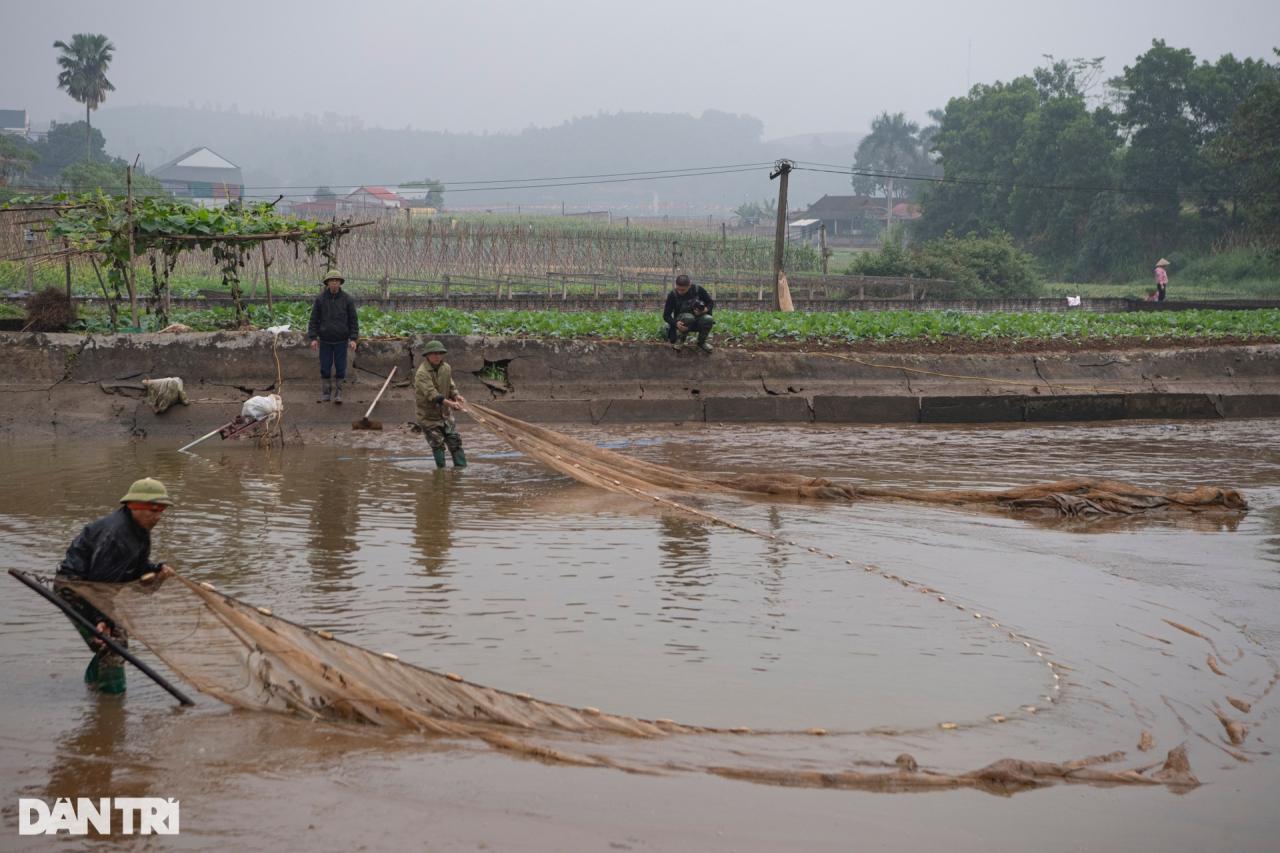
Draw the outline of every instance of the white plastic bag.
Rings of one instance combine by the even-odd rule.
[[[280,395],[272,394],[268,396],[255,396],[246,401],[242,406],[241,415],[256,420],[260,420],[283,411],[283,405]]]

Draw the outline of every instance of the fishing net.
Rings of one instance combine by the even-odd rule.
[[[964,787],[1002,794],[1058,783],[1198,785],[1183,748],[1172,749],[1164,762],[1129,768],[1107,767],[1125,760],[1121,751],[1060,763],[1005,758],[972,771],[952,772],[921,768],[909,754],[872,771],[852,770],[838,754],[839,771],[814,770],[814,760],[784,759],[786,767],[768,766],[744,745],[721,743],[718,738],[827,736],[823,729],[786,732],[687,725],[667,719],[650,720],[554,703],[469,682],[457,675],[432,671],[368,650],[286,620],[204,585],[179,576],[158,583],[110,585],[74,582],[68,584],[197,689],[234,707],[296,714],[307,718],[417,730],[434,735],[476,738],[493,747],[541,760],[654,773],[683,768],[772,785],[884,791],[924,791]],[[1012,509],[1034,508],[1075,514],[1124,512],[1155,508],[1244,507],[1244,500],[1228,489],[1164,494],[1106,481],[1076,481],[995,493],[967,491],[926,492],[838,486],[826,480],[786,475],[698,475],[630,458],[470,403],[473,416],[521,452],[580,482],[640,499],[784,544],[880,577],[906,592],[921,594],[988,631],[1043,666],[1048,701],[1055,702],[1065,671],[1034,638],[1009,629],[984,611],[956,603],[930,585],[814,547],[759,531],[673,499],[671,492],[724,492],[835,500],[886,498],[960,504],[988,503]],[[628,741],[691,737],[714,744],[715,754],[699,761],[684,740],[681,759],[628,755],[621,759],[607,755],[611,737]],[[939,723],[942,730],[999,724],[1019,713],[1035,714],[1033,705],[970,724]],[[591,754],[579,754],[574,745],[591,744]]]
[[[347,721],[414,729],[442,735],[472,735],[478,726],[493,725],[525,730],[604,731],[636,736],[645,736],[702,730],[668,721],[649,721],[540,701],[531,697],[472,684],[453,674],[442,674],[405,663],[389,653],[379,654],[291,622],[179,575],[159,583],[112,584],[65,582],[200,691],[235,707],[296,713],[316,719]]]
[[[1123,751],[1060,763],[1003,759],[973,771],[950,773],[920,767],[911,755],[902,754],[884,770],[827,772],[663,761],[651,766],[632,760],[617,760],[599,752],[581,754],[534,740],[534,736],[558,733],[600,746],[600,736],[615,735],[630,739],[680,736],[827,735],[826,730],[754,733],[745,728],[723,729],[610,714],[591,707],[573,707],[471,683],[454,674],[434,672],[345,642],[324,631],[311,630],[179,575],[157,583],[112,584],[65,582],[203,693],[238,708],[289,713],[316,720],[351,722],[419,731],[434,735],[477,738],[489,746],[543,761],[648,772],[695,769],[733,779],[774,785],[893,792],[971,788],[1004,795],[1058,783],[1165,785],[1179,789],[1198,785],[1182,746],[1171,750],[1165,761],[1134,768],[1102,767],[1125,760]],[[748,756],[739,748],[728,748],[725,755]]]
[[[467,407],[478,421],[519,450],[547,466],[580,482],[617,492],[646,496],[654,492],[700,492],[713,491],[761,494],[796,499],[851,501],[872,499],[909,501],[943,505],[997,508],[1011,511],[1085,518],[1127,516],[1158,511],[1237,513],[1247,509],[1247,502],[1239,490],[1205,485],[1186,491],[1157,491],[1118,481],[1099,479],[1071,479],[1003,490],[919,489],[842,484],[824,478],[782,473],[742,474],[692,473],[650,462],[643,462],[548,429],[543,428],[471,402]]]

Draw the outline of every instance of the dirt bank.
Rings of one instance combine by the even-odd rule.
[[[550,422],[861,422],[865,423],[1105,420],[1127,418],[1218,418],[1280,415],[1280,345],[1237,343],[1184,347],[1007,352],[881,351],[781,348],[721,348],[709,355],[653,343],[444,337],[462,393],[531,420]],[[360,417],[392,365],[398,366],[396,379],[375,416],[391,424],[413,420],[411,374],[420,362],[421,338],[362,342],[350,371],[346,406],[315,404],[318,376],[315,356],[302,335],[288,332],[276,342],[265,332],[172,335],[87,336],[66,334],[0,334],[0,355],[8,366],[1,383],[0,434],[196,435],[232,418],[248,395],[276,390],[278,370],[291,426],[303,429],[336,425]],[[192,404],[157,416],[142,401],[142,378],[181,376]]]

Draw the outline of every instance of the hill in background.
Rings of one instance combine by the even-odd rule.
[[[365,128],[360,120],[336,115],[289,117],[176,107],[137,106],[101,109],[93,122],[106,135],[108,152],[131,160],[137,154],[151,168],[202,144],[241,166],[250,195],[305,194],[319,186],[392,185],[426,176],[448,181],[510,179],[659,170],[772,161],[780,157],[836,164],[852,163],[858,134],[824,133],[762,141],[763,124],[753,117],[708,110],[700,116],[660,113],[615,113],[575,118],[560,125],[508,134],[466,134],[408,129]],[[446,205],[458,208],[523,206],[539,208],[611,209],[618,213],[690,215],[726,212],[742,202],[776,196],[777,184],[768,180],[768,166],[749,172],[687,179],[601,184],[528,190],[446,193]],[[802,207],[825,193],[850,194],[848,180],[840,175],[798,172],[791,177],[790,208]]]

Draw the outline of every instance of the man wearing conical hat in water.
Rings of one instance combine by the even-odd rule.
[[[1154,271],[1157,289],[1156,294],[1156,301],[1160,302],[1165,301],[1168,282],[1167,268],[1171,264],[1167,259],[1161,258],[1156,264]]]
[[[56,573],[55,590],[73,609],[96,626],[99,631],[127,646],[126,635],[103,614],[70,589],[58,584],[58,580],[121,583],[136,581],[151,573],[158,579],[171,576],[174,572],[168,564],[150,562],[151,531],[167,508],[173,504],[165,486],[154,478],[143,478],[134,482],[126,494],[121,497],[118,509],[84,527],[72,542]],[[124,661],[78,623],[77,628],[95,654],[84,674],[85,681],[104,693],[118,694],[125,690]]]

